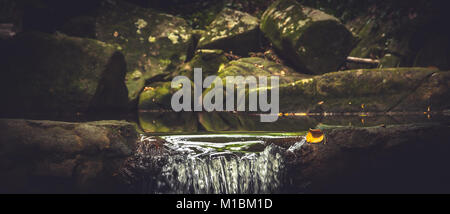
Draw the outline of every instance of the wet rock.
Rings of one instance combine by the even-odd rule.
[[[447,163],[450,149],[448,144],[449,134],[448,126],[436,124],[411,124],[395,126],[362,128],[346,127],[325,129],[326,139],[326,144],[305,144],[299,149],[285,154],[289,177],[296,187],[290,187],[290,192],[321,193],[436,193],[448,191],[449,187],[447,178],[449,174],[444,163]]]
[[[0,124],[1,129],[0,140],[0,158],[1,162],[0,167],[1,175],[0,181],[1,193],[109,193],[121,191],[121,185],[115,175],[121,167],[126,158],[134,153],[137,135],[134,125],[124,121],[104,121],[77,123],[46,121],[1,119]]]
[[[220,12],[212,23],[208,26],[206,31],[199,40],[198,47],[206,49],[220,49],[233,52],[234,53],[245,57],[249,52],[258,50],[260,46],[259,22],[258,18],[254,17],[249,14],[239,11],[226,8]]]
[[[264,34],[272,43],[275,48],[294,66],[304,73],[317,74],[321,74],[338,70],[340,66],[344,64],[346,57],[354,46],[355,40],[353,36],[338,19],[321,11],[302,6],[291,0],[279,0],[272,4],[265,12],[262,16],[260,28]]]
[[[3,43],[0,53],[2,62],[0,92],[2,113],[9,115],[20,115],[24,113],[69,113],[84,112],[93,107],[106,111],[126,110],[128,100],[126,95],[127,89],[124,84],[124,76],[126,72],[126,63],[122,54],[118,51],[117,46],[108,44],[95,40],[65,36],[61,34],[30,33],[21,34]]]
[[[127,61],[127,69],[126,82],[129,93],[129,100],[136,100],[145,84],[146,80],[159,74],[172,72],[176,67],[184,62],[192,56],[193,46],[193,41],[190,33],[191,29],[183,19],[167,14],[160,13],[154,10],[140,7],[120,1],[105,1],[100,10],[96,23],[96,34],[98,39],[108,43],[120,45]]]

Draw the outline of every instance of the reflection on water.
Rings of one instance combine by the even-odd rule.
[[[439,122],[449,121],[450,116],[436,113],[410,112],[383,114],[371,114],[369,113],[349,115],[328,113],[325,115],[295,116],[292,114],[281,115],[276,122],[270,123],[261,123],[259,115],[254,114],[223,112],[200,113],[188,112],[179,113],[173,112],[139,112],[139,123],[141,127],[145,132],[160,133],[185,133],[208,132],[249,132],[258,131],[281,132],[293,132],[304,131],[315,127],[320,124],[343,126],[370,127],[371,126],[416,123]]]

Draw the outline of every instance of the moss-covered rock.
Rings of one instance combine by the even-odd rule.
[[[419,68],[392,68],[390,69],[365,69],[344,71],[331,73],[307,79],[302,79],[290,84],[285,84],[280,86],[280,110],[286,112],[364,112],[368,111],[373,112],[380,112],[391,111],[406,97],[415,92],[416,88],[428,81],[433,74],[442,75],[446,75],[446,72],[441,72],[435,69]],[[425,99],[421,99],[410,103],[397,110],[404,111],[402,110],[420,109],[429,102]],[[448,83],[444,81],[443,83],[439,82],[435,87],[441,88],[437,90],[439,94],[448,94],[446,87]],[[448,104],[447,100],[436,97],[437,101],[444,102],[436,110],[443,110]]]
[[[238,60],[231,61],[223,66],[221,66],[218,72],[218,76],[223,78],[224,81],[226,76],[263,76],[267,77],[274,76],[278,76],[280,79],[280,83],[289,83],[300,79],[307,78],[311,77],[311,75],[303,74],[296,72],[292,69],[286,66],[274,62],[269,60],[257,57],[250,57],[248,58],[242,58]]]
[[[239,11],[226,8],[220,12],[212,23],[208,26],[206,31],[199,40],[198,46],[199,48],[214,49],[220,49],[232,52],[241,55],[246,56],[249,52],[258,50],[260,46],[259,22],[258,18],[254,17],[249,14]]]
[[[154,110],[163,109],[171,109],[171,101],[172,95],[179,89],[171,88],[171,82],[155,82],[147,85],[139,96],[138,109],[150,109]]]
[[[0,170],[2,175],[0,179],[0,192],[5,193],[114,193],[121,192],[124,187],[115,175],[119,172],[125,160],[134,153],[138,137],[134,125],[123,121],[101,121],[82,123],[75,123],[48,121],[1,119],[0,124]]]
[[[380,64],[364,65],[359,64],[357,65],[349,64],[349,69],[360,68],[368,68],[381,67],[385,68],[398,67],[408,67],[412,66],[411,60],[414,54],[410,47],[413,34],[410,30],[403,30],[399,33],[395,32],[401,27],[395,21],[391,20],[385,21],[383,22],[377,18],[372,16],[361,16],[354,20],[349,21],[346,25],[356,34],[359,40],[358,43],[351,52],[349,56],[356,57],[365,58],[380,59]]]
[[[71,37],[60,34],[31,33],[18,34],[14,39],[5,42],[0,49],[2,65],[0,70],[2,77],[0,81],[0,95],[2,102],[0,106],[3,114],[7,115],[29,113],[68,113],[85,112],[91,107],[104,110],[118,110],[127,107],[127,90],[124,84],[125,62],[123,55],[118,51],[118,47],[95,40]]]
[[[198,123],[196,115],[192,112],[182,112],[178,113],[174,112],[139,112],[139,124],[145,133],[146,132],[194,132],[198,131]]]
[[[185,76],[192,80],[193,78],[194,68],[202,68],[202,72],[203,76],[216,75],[220,67],[225,64],[229,62],[229,61],[222,50],[206,49],[200,49],[195,52],[195,55],[192,60],[186,63],[181,65],[171,76],[173,77],[181,75]]]
[[[449,107],[448,96],[448,72],[444,72],[431,68],[387,68],[385,69],[364,69],[343,71],[330,73],[318,76],[293,76],[280,77],[279,96],[280,101],[279,106],[281,112],[383,112],[395,110],[398,111],[414,110],[425,111],[431,100],[434,106],[433,110],[443,110]],[[249,59],[243,59],[231,62],[219,71],[219,76],[235,75],[245,71],[250,71],[250,69],[244,67],[240,61],[244,61]],[[261,72],[254,72],[253,75],[267,75],[271,73],[261,70]],[[409,101],[405,100],[408,96],[412,96]],[[403,102],[406,102],[400,106],[398,105]],[[241,67],[236,66],[237,62]]]
[[[179,66],[169,77],[166,82],[154,82],[147,85],[142,92],[139,97],[138,105],[138,109],[145,110],[171,109],[171,99],[173,94],[181,88],[171,88],[171,83],[170,79],[176,76],[185,76],[192,80],[193,80],[193,74],[194,68],[202,68],[202,73],[204,77],[211,75],[216,75],[218,71],[220,66],[228,62],[228,59],[224,56],[223,51],[219,50],[211,50],[201,49],[196,51],[196,55],[194,56],[192,60]],[[193,93],[193,90],[190,91]]]
[[[442,70],[448,70],[450,67],[448,63],[450,39],[448,29],[440,27],[445,25],[446,15],[440,14],[438,8],[433,9],[427,8],[436,3],[429,2],[428,6],[422,5],[420,10],[413,10],[412,5],[405,8],[390,9],[374,8],[347,22],[346,25],[351,31],[359,37],[359,42],[351,52],[349,56],[366,58],[379,59],[380,65],[368,65],[372,67],[376,66],[385,68],[388,67],[427,67],[432,66],[437,67]],[[354,65],[350,64],[349,68],[364,68],[369,66]],[[382,13],[378,15],[372,13]]]
[[[354,46],[355,40],[353,36],[338,19],[321,11],[302,6],[292,0],[280,0],[273,3],[263,14],[260,27],[265,36],[270,40],[275,48],[292,64],[303,72],[313,74],[321,74],[336,71],[345,61],[348,54]]]
[[[144,86],[146,80],[158,74],[171,72],[175,68],[191,57],[193,49],[193,42],[191,33],[191,29],[183,19],[167,14],[160,13],[154,10],[140,7],[120,1],[103,1],[96,23],[96,32],[97,38],[105,42],[119,45],[123,50],[127,63],[128,72],[126,78],[129,95],[130,100],[135,100]]]

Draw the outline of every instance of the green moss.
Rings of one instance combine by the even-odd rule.
[[[96,29],[96,34],[99,39],[108,43],[119,44],[122,48],[127,61],[127,68],[128,72],[141,71],[143,75],[140,79],[130,78],[126,79],[130,100],[136,100],[146,81],[158,74],[173,72],[177,66],[181,64],[192,55],[193,49],[193,41],[191,33],[191,29],[183,19],[168,14],[164,14],[151,9],[139,7],[125,2],[112,0],[103,3],[97,18]]]
[[[139,97],[138,108],[141,109],[171,109],[171,98],[173,94],[176,90],[171,88],[171,82],[157,82],[151,84],[146,87]]]
[[[351,50],[355,43],[353,36],[335,17],[316,10],[299,5],[296,1],[290,0],[278,0],[271,5],[264,13],[261,19],[260,29],[273,45],[289,62],[299,70],[305,73],[318,74],[335,71],[344,63],[346,57]],[[334,39],[329,39],[331,34]]]
[[[186,76],[192,80],[193,78],[193,74],[194,68],[202,68],[202,73],[204,77],[212,75],[216,75],[218,71],[220,66],[228,62],[228,60],[224,54],[222,50],[199,49],[196,52],[194,57],[188,62],[178,67],[177,71],[172,74],[172,78],[173,77],[181,75]]]
[[[214,20],[207,28],[199,40],[198,47],[204,49],[220,49],[232,52],[241,55],[248,55],[248,52],[259,50],[260,43],[259,30],[259,20],[249,14],[226,8],[220,12]]]
[[[307,79],[295,81],[295,85],[289,84],[284,84],[280,86],[280,105],[281,111],[294,112],[307,112],[311,111],[328,112],[361,112],[366,111],[383,112],[389,110],[407,95],[412,93],[422,82],[438,70],[423,68],[390,68],[388,69],[364,69],[336,72],[314,77],[311,80],[305,81]],[[317,105],[321,100],[323,104]],[[291,99],[291,97],[296,97],[296,99]],[[364,109],[360,106],[364,104]]]

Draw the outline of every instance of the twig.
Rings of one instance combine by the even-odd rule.
[[[369,64],[380,64],[380,60],[374,59],[366,58],[350,57],[351,56],[347,57],[347,61],[350,62],[362,63]]]

